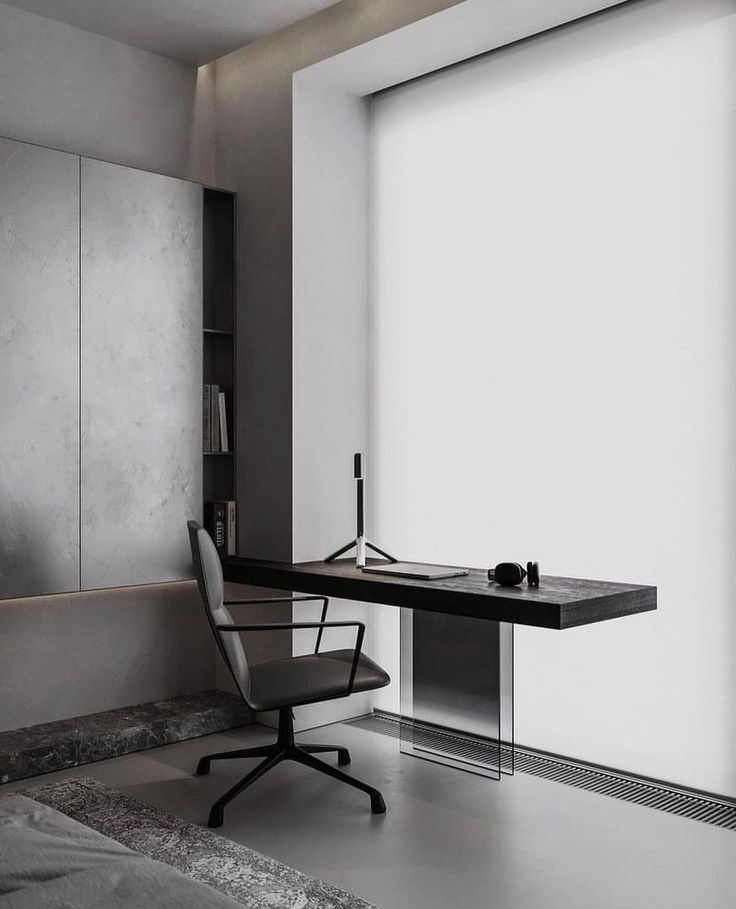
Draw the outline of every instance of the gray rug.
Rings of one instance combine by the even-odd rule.
[[[237,900],[249,909],[377,909],[361,899],[326,883],[313,879],[290,867],[196,825],[189,823],[92,779],[74,778],[27,789],[23,794],[55,809],[143,855],[165,863]]]

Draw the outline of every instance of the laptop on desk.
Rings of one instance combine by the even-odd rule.
[[[413,579],[432,580],[464,576],[468,575],[468,569],[404,562],[398,562],[366,566],[362,568],[362,572],[402,577]]]

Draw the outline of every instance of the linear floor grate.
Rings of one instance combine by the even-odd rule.
[[[612,797],[727,829],[736,830],[736,804],[656,783],[517,747],[513,751],[513,770]],[[352,726],[398,739],[403,728],[412,735],[415,744],[443,751],[449,756],[498,765],[498,744],[485,745],[453,733],[416,726],[409,721],[378,712],[344,722]],[[512,768],[512,748],[501,744],[501,766],[505,771]]]

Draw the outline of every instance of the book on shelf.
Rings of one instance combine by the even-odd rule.
[[[219,392],[218,397],[218,409],[220,436],[220,450],[223,452],[229,452],[228,441],[227,420],[225,394],[224,392]]]
[[[209,502],[205,504],[205,528],[211,537],[219,555],[221,556],[225,555],[227,550],[226,543],[226,533],[227,529],[225,504],[222,502]]]
[[[236,554],[236,502],[231,500],[227,501],[213,501],[205,503],[204,515],[205,519],[205,528],[212,538],[218,553],[222,557]]]
[[[221,451],[220,444],[219,407],[218,403],[219,397],[219,386],[215,384],[210,385],[210,414],[211,436],[211,446],[210,451],[217,452]]]
[[[219,386],[215,384],[205,384],[203,394],[203,452],[210,453],[229,452],[229,440],[227,420],[226,394],[219,390]]]
[[[205,384],[204,386],[203,399],[203,452],[210,452],[211,436],[211,429],[210,424],[211,418],[209,404],[209,385]]]
[[[236,556],[236,502],[230,499],[227,503],[227,556]]]

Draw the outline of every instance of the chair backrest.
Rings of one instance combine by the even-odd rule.
[[[199,590],[208,620],[221,654],[244,700],[249,704],[250,690],[250,676],[246,654],[239,636],[237,632],[218,632],[217,625],[235,624],[229,611],[224,604],[224,583],[221,562],[215,546],[208,532],[195,521],[190,520],[187,524],[194,567]]]

